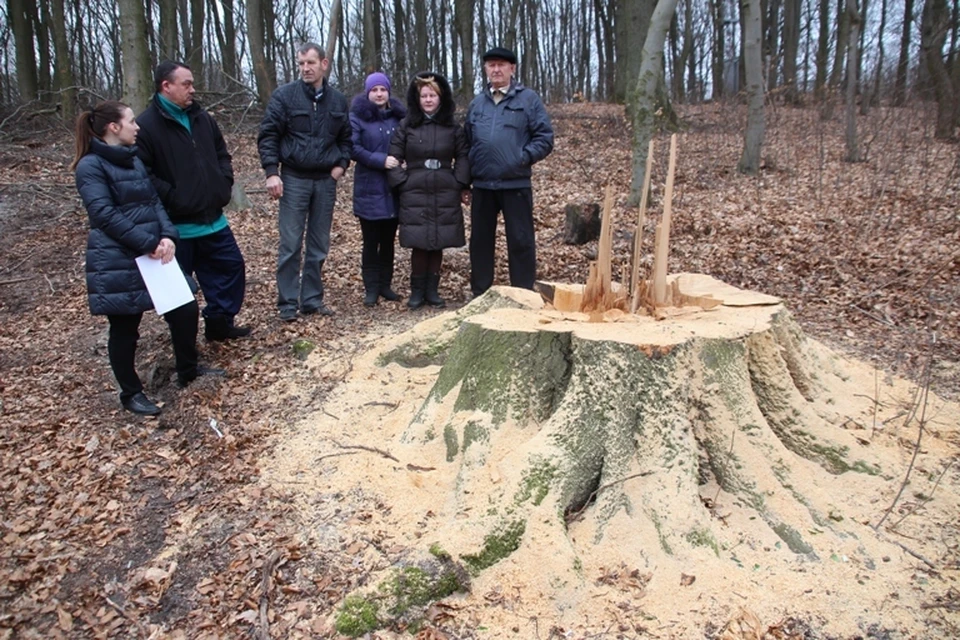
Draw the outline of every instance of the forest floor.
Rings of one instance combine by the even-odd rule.
[[[153,637],[332,637],[332,617],[345,595],[369,580],[369,569],[356,558],[363,550],[386,542],[348,530],[391,508],[366,495],[368,511],[352,509],[328,547],[304,544],[295,488],[263,481],[279,442],[307,415],[338,413],[324,402],[343,377],[331,363],[353,361],[381,337],[396,334],[437,311],[408,312],[402,302],[363,308],[359,268],[359,227],[351,213],[352,171],[341,184],[325,281],[335,316],[280,323],[275,308],[276,205],[266,198],[255,147],[255,121],[249,118],[225,129],[236,172],[254,206],[229,216],[247,263],[247,299],[238,321],[255,329],[250,340],[200,345],[204,362],[228,369],[226,380],[202,379],[182,392],[174,386],[165,323],[148,313],[141,328],[138,366],[151,398],[164,403],[159,419],[138,419],[120,409],[106,357],[106,321],[88,314],[84,282],[85,216],[68,171],[73,142],[67,131],[45,122],[19,122],[19,131],[46,129],[42,135],[7,133],[0,150],[0,538],[0,638]],[[755,178],[737,174],[745,112],[732,104],[682,108],[670,270],[707,273],[736,286],[781,296],[807,334],[888,374],[916,380],[928,364],[934,392],[956,401],[960,392],[960,167],[956,146],[933,140],[933,108],[920,104],[901,109],[876,109],[860,121],[866,162],[845,163],[841,122],[821,119],[817,109],[770,108],[762,174]],[[584,282],[597,245],[569,246],[562,243],[565,204],[601,201],[604,184],[617,191],[614,260],[618,266],[628,261],[636,210],[625,205],[630,175],[629,130],[621,107],[573,103],[549,108],[557,134],[555,153],[535,168],[534,189],[541,279]],[[707,620],[696,636],[673,636],[669,627],[612,625],[599,630],[575,631],[543,617],[522,629],[488,629],[480,604],[458,610],[455,599],[419,634],[424,638],[525,637],[715,637],[727,619]],[[960,635],[960,551],[955,520],[936,558],[917,563],[916,572],[951,587],[929,597],[928,615],[940,638]],[[454,308],[468,301],[468,255],[465,249],[446,252],[441,292]],[[666,170],[667,137],[659,139],[645,239],[653,238]],[[829,610],[819,616],[768,629],[767,637],[832,637],[819,630]],[[849,637],[926,637],[926,630],[876,628]],[[398,251],[397,289],[406,294],[407,252]],[[895,512],[922,520],[925,511],[906,500]],[[501,229],[497,282],[507,282]],[[317,347],[304,361],[293,347],[304,339]],[[488,607],[508,607],[510,598],[495,594],[485,598]],[[792,619],[791,602],[783,602],[783,618]],[[960,472],[954,450],[951,477]],[[906,448],[916,435],[902,434]]]

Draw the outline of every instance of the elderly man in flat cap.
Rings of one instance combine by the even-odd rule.
[[[511,286],[532,289],[536,278],[536,246],[534,233],[533,202],[531,183],[532,165],[543,159],[552,151],[554,136],[550,119],[538,94],[514,80],[517,59],[513,51],[497,46],[483,54],[484,71],[488,81],[484,91],[471,102],[466,118],[465,131],[470,147],[469,157],[473,184],[471,215],[472,225],[470,241],[471,287],[474,296],[481,295],[494,284],[495,239],[499,213],[503,212],[507,242],[510,282]]]

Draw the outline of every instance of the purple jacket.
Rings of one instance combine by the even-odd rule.
[[[384,166],[393,132],[407,112],[400,102],[391,97],[387,110],[381,110],[368,99],[365,94],[354,97],[349,118],[352,131],[352,159],[356,161],[354,177],[354,215],[369,220],[396,218],[398,210],[398,198],[388,184]]]

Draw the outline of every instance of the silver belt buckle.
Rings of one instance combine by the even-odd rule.
[[[437,170],[441,168],[441,164],[439,160],[431,158],[424,161],[425,168],[433,170]]]

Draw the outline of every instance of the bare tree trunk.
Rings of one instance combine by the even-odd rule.
[[[46,102],[50,100],[52,87],[51,66],[50,40],[47,26],[49,22],[48,2],[43,2],[39,4],[31,3],[30,7],[31,17],[34,23],[38,57],[38,92],[42,100]]]
[[[415,25],[415,36],[414,40],[416,49],[413,53],[413,58],[417,72],[428,70],[429,63],[427,47],[428,41],[428,32],[427,21],[426,0],[413,0],[413,4]]]
[[[642,51],[642,60],[636,87],[631,93],[630,110],[633,126],[632,157],[632,174],[629,200],[632,206],[639,203],[646,171],[646,161],[649,143],[656,131],[658,120],[658,108],[665,98],[663,94],[663,61],[665,40],[679,0],[660,0],[654,9],[651,17]]]
[[[767,91],[773,91],[778,85],[779,48],[780,8],[780,0],[767,0],[767,12],[766,35],[764,51],[768,74],[767,75]]]
[[[204,48],[203,44],[204,22],[204,4],[203,0],[190,0],[191,25],[192,29],[190,41],[191,41],[191,48],[188,52],[189,65],[191,66],[196,83],[204,86]]]
[[[885,54],[884,43],[886,27],[888,2],[887,0],[882,0],[881,13],[881,19],[878,31],[878,57],[873,89],[871,97],[871,102],[873,106],[879,104],[883,67],[885,60]]]
[[[142,0],[117,0],[120,14],[120,25],[121,51],[123,66],[123,88],[124,100],[137,114],[144,109],[153,91],[151,76],[148,33]]]
[[[615,23],[616,41],[616,70],[614,92],[614,101],[625,102],[633,83],[640,74],[643,40],[648,33],[652,13],[654,9],[655,0],[619,0]],[[674,2],[673,16],[678,3]]]
[[[474,73],[474,43],[472,3],[468,0],[455,0],[454,8],[455,14],[454,18],[457,32],[460,40],[461,60],[461,94],[466,101],[472,100],[474,96],[474,88],[476,79]]]
[[[857,0],[846,0],[847,21],[850,26],[850,37],[848,43],[846,100],[846,161],[851,162],[857,162],[861,161],[858,145],[856,97],[858,82],[858,47],[861,18],[857,11]]]
[[[362,61],[361,66],[365,74],[368,74],[379,69],[380,67],[377,57],[376,40],[376,34],[378,27],[374,22],[374,12],[373,8],[374,0],[363,0],[362,11],[363,9],[363,35],[361,51],[361,57]]]
[[[402,0],[394,0],[394,29],[396,40],[395,65],[394,82],[406,83],[407,65],[408,57],[407,53],[406,40],[405,14]]]
[[[790,104],[797,104],[799,100],[797,65],[800,35],[801,0],[785,0],[784,5],[783,56],[783,79],[786,89],[784,94],[786,102]]]
[[[937,102],[937,118],[935,134],[936,138],[946,140],[954,140],[954,115],[956,110],[955,97],[955,88],[943,58],[943,48],[950,25],[951,16],[945,0],[925,0],[921,23],[921,51],[923,63],[928,71]]]
[[[904,7],[903,22],[899,56],[898,60],[893,100],[895,105],[900,106],[905,102],[906,98],[907,78],[909,62],[909,54],[911,34],[911,28],[914,0],[904,0]]]
[[[76,112],[76,83],[71,64],[71,56],[67,38],[65,13],[63,0],[51,0],[52,25],[58,84],[60,92],[61,116],[68,125],[73,122]]]
[[[178,59],[178,46],[179,38],[177,17],[177,4],[176,0],[159,0],[159,7],[160,19],[159,34],[160,56],[161,60],[174,60]]]
[[[712,15],[714,30],[714,44],[712,52],[712,96],[714,100],[722,98],[724,93],[724,66],[726,62],[725,55],[725,0],[712,0]]]
[[[325,51],[327,59],[331,61],[331,65],[328,68],[328,76],[333,67],[332,62],[335,58],[338,35],[342,32],[343,10],[342,0],[335,0],[331,10],[327,41]]]
[[[259,99],[262,105],[266,106],[269,101],[271,95],[276,88],[276,79],[275,72],[268,68],[265,52],[265,41],[262,0],[247,0],[247,36],[250,49],[253,69]]]
[[[7,7],[15,45],[17,80],[21,103],[25,103],[38,98],[38,87],[37,64],[35,55],[33,25],[28,13],[28,9],[31,3],[26,0],[8,0]]]
[[[828,71],[829,42],[830,34],[830,0],[819,0],[819,29],[818,46],[815,60],[816,70],[814,91],[816,99],[821,100],[825,97]]]
[[[845,0],[838,0],[837,23],[837,36],[834,61],[829,80],[830,87],[834,89],[840,85],[843,73],[845,56],[849,39],[849,20],[845,5]]]
[[[741,14],[744,20],[745,34],[744,46],[746,81],[746,89],[748,97],[748,119],[745,132],[743,153],[738,166],[739,171],[753,176],[759,172],[765,128],[765,122],[761,39],[762,35],[761,22],[760,0],[741,0]]]

